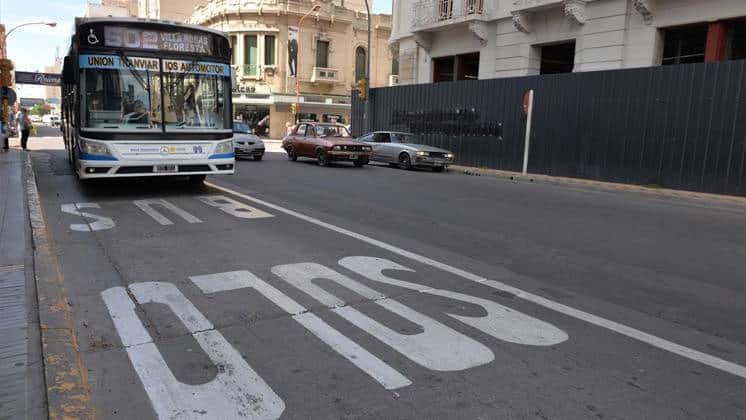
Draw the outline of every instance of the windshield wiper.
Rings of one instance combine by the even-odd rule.
[[[148,125],[151,126],[152,106],[152,97],[150,85],[150,79],[149,70],[144,70],[146,71],[147,81],[142,77],[130,62],[126,56],[123,51],[119,51],[119,55],[121,60],[123,60],[126,66],[130,73],[137,81],[143,89],[147,92],[148,98],[148,108],[147,117]]]
[[[133,76],[138,82],[142,88],[150,93],[150,88],[148,83],[146,82],[129,61],[124,52],[120,51],[119,50],[118,54],[125,64],[127,68]]]

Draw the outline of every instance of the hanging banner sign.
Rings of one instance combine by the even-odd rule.
[[[298,27],[288,26],[288,73],[289,77],[296,77],[297,68],[298,50]]]
[[[149,71],[160,71],[160,64],[159,60],[154,58],[134,57],[127,57],[129,65],[128,67],[122,60],[120,56],[112,55],[105,55],[92,54],[88,55],[80,55],[79,60],[79,66],[81,69],[85,68],[108,69],[117,69],[130,68],[134,70]]]
[[[61,84],[61,74],[48,73],[30,72],[16,71],[15,74],[16,84],[29,84],[40,85],[57,86]]]
[[[229,65],[220,63],[204,62],[196,62],[185,60],[170,60],[164,59],[163,62],[165,72],[180,73],[191,73],[212,75],[225,76],[230,76],[231,74]]]

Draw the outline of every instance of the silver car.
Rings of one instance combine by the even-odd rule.
[[[255,135],[247,124],[241,121],[233,121],[234,150],[236,158],[243,157],[253,157],[254,160],[261,160],[265,152],[265,146],[263,142],[259,137]]]
[[[404,169],[410,169],[416,167],[428,167],[437,173],[445,170],[454,160],[454,154],[447,150],[427,145],[419,144],[419,137],[411,133],[380,131],[363,135],[357,139],[373,146],[370,160],[387,163],[391,166],[397,166]]]

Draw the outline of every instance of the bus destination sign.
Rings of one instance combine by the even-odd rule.
[[[173,32],[150,30],[118,26],[104,26],[103,45],[110,47],[120,47],[137,49],[156,50],[209,55],[213,54],[213,47],[211,35],[188,31]],[[92,30],[93,38],[89,35],[87,40],[89,45],[94,45],[100,41]]]

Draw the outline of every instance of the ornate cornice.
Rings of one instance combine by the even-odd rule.
[[[487,26],[484,22],[475,21],[471,21],[473,22],[469,22],[468,27],[469,31],[477,38],[482,46],[486,46],[488,44],[489,38]]]
[[[515,28],[519,31],[527,34],[531,32],[530,23],[530,18],[528,12],[517,11],[519,12],[512,12],[512,21]]]
[[[415,41],[420,47],[429,52],[432,46],[432,40],[429,34],[424,33],[420,32],[414,32],[413,35]]]
[[[579,24],[583,24],[587,21],[586,10],[586,0],[564,0],[564,11],[566,16],[571,18]]]
[[[642,15],[643,19],[646,24],[650,24],[654,18],[655,4],[655,0],[632,0],[633,7]]]

